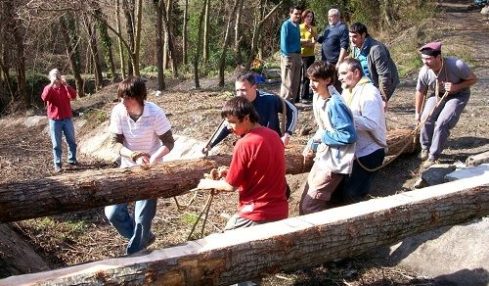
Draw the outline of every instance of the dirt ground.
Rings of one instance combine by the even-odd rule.
[[[479,82],[472,88],[472,96],[457,126],[453,129],[447,146],[440,160],[447,163],[466,160],[467,156],[489,151],[487,108],[489,100],[486,95],[489,88],[489,57],[487,53],[489,24],[477,11],[466,11],[468,1],[445,1],[445,12],[440,14],[435,27],[448,50],[464,50],[474,71],[479,78]],[[75,264],[123,255],[126,243],[105,220],[102,208],[88,211],[23,221],[10,224],[53,269]],[[34,179],[52,175],[51,144],[43,117],[17,115],[1,118],[0,126],[4,134],[0,139],[0,183]],[[217,79],[202,79],[203,90],[192,90],[193,82],[170,83],[170,89],[156,98],[154,90],[156,84],[154,78],[147,81],[150,92],[148,100],[155,102],[164,108],[173,126],[173,133],[206,141],[220,121],[219,112],[223,102],[231,96],[231,75],[226,89],[216,89]],[[415,273],[409,273],[397,267],[391,267],[381,260],[373,259],[368,253],[360,256],[330,263],[292,273],[282,273],[264,278],[262,285],[446,285],[434,278],[417,277]],[[193,222],[204,204],[206,197],[202,195],[197,197],[195,202],[185,210],[178,210],[174,199],[159,199],[157,215],[153,222],[153,230],[157,238],[151,249],[168,247],[186,241]],[[379,172],[372,189],[371,197],[384,196],[410,190],[419,173],[420,160],[414,155],[400,157],[393,163]],[[106,119],[114,103],[116,86],[110,86],[95,95],[76,101],[73,106],[76,114],[77,134],[80,138]],[[388,128],[414,127],[414,92],[416,73],[409,78],[405,78],[389,105]],[[220,231],[229,215],[234,212],[237,199],[235,195],[222,195],[217,197],[211,210],[208,226],[204,234]],[[308,137],[305,131],[315,126],[309,106],[299,106],[300,111],[297,135],[293,136],[293,143],[304,144]],[[297,215],[296,207],[306,173],[287,177],[293,191],[291,203],[292,216]],[[79,157],[82,167],[65,172],[77,172],[84,169],[115,167],[111,164],[100,162],[88,156]],[[188,195],[177,198],[180,204],[184,204],[191,199]],[[278,85],[267,85],[263,89],[277,91]],[[0,278],[11,274],[0,271]],[[222,152],[229,151],[230,141]],[[0,250],[0,260],[4,259]]]

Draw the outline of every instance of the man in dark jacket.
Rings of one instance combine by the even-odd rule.
[[[385,103],[389,100],[399,83],[399,77],[397,68],[391,57],[388,49],[384,44],[372,38],[368,33],[367,28],[364,24],[358,22],[351,25],[349,31],[349,35],[352,46],[351,56],[360,61],[364,74],[369,77],[372,82],[380,91],[383,99]]]

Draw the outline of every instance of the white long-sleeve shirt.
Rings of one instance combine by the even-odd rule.
[[[386,131],[385,117],[383,103],[379,90],[372,84],[368,78],[363,77],[352,90],[344,89],[342,93],[344,100],[352,111],[354,119],[357,136],[356,150],[355,154],[357,158],[368,155],[379,149],[387,147],[386,140],[387,129]]]

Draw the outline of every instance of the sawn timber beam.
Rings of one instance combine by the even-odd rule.
[[[10,277],[0,281],[0,285],[200,285],[226,285],[285,270],[290,271],[317,265],[332,260],[356,255],[379,246],[391,245],[405,238],[439,227],[458,224],[489,215],[489,177],[479,176],[378,199],[374,199],[356,204],[332,209],[317,213],[252,227],[211,235],[205,238],[167,249],[156,250],[146,255],[110,259],[74,266],[52,271]]]

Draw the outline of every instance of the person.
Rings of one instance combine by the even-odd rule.
[[[174,145],[174,141],[170,123],[163,110],[154,103],[145,101],[147,96],[145,82],[140,77],[128,77],[118,85],[118,97],[122,100],[113,109],[111,115],[109,129],[112,134],[113,147],[121,156],[120,168],[128,168],[138,166],[147,169],[161,162],[164,156],[170,152]],[[105,214],[110,222],[122,236],[129,240],[126,250],[126,254],[133,254],[143,249],[153,242],[155,238],[151,231],[151,224],[156,211],[157,199],[152,199],[136,201],[134,209],[134,218],[130,217],[127,203],[113,205],[105,207]]]
[[[377,172],[377,168],[381,167],[385,156],[386,140],[386,132],[385,117],[382,98],[380,92],[371,82],[369,78],[363,75],[363,68],[358,60],[351,58],[347,58],[339,65],[339,78],[342,83],[344,89],[342,95],[345,101],[353,113],[353,119],[357,134],[357,138],[355,154],[356,159],[353,164],[351,175],[345,178],[341,187],[341,197],[344,202],[352,202],[360,200],[369,193],[371,183],[374,177]]]
[[[286,197],[285,164],[285,155],[283,145],[277,133],[270,129],[262,126],[258,123],[259,116],[251,103],[245,97],[234,97],[225,103],[221,112],[221,117],[225,119],[233,133],[240,137],[234,148],[230,165],[227,171],[220,173],[225,178],[220,180],[202,179],[198,185],[198,189],[209,189],[229,191],[237,190],[239,194],[238,210],[228,221],[225,227],[225,231],[257,225],[288,218],[288,203]],[[237,285],[252,285],[248,282],[242,282]]]
[[[77,165],[77,146],[75,136],[75,131],[72,118],[73,116],[70,101],[75,99],[77,95],[75,89],[66,83],[65,77],[61,75],[60,71],[56,67],[49,72],[48,77],[51,83],[44,87],[41,98],[46,105],[49,124],[50,135],[53,148],[53,153],[54,171],[57,173],[62,171],[62,135],[64,134],[68,147],[68,164],[73,165]]]
[[[349,35],[352,45],[352,51],[351,56],[356,59],[359,60],[362,66],[363,72],[380,91],[385,107],[400,82],[397,68],[390,55],[390,53],[386,46],[380,42],[372,38],[368,33],[367,27],[363,23],[356,22],[350,26]]]
[[[318,37],[318,41],[321,45],[321,56],[323,61],[333,64],[338,69],[340,62],[346,57],[348,53],[349,45],[348,29],[346,24],[341,21],[341,15],[339,9],[333,8],[328,11],[328,26],[326,26],[322,36]]]
[[[300,85],[301,61],[301,50],[300,31],[299,27],[302,10],[300,7],[293,7],[289,9],[289,19],[283,22],[281,26],[280,35],[281,70],[281,85],[280,96],[285,99],[291,101],[296,101]]]
[[[353,115],[334,86],[336,79],[336,70],[334,65],[326,62],[314,62],[307,71],[314,94],[313,101],[313,113],[319,128],[306,146],[303,154],[306,158],[312,156],[315,148],[313,144],[317,144],[316,158],[308,177],[300,203],[300,214],[306,214],[321,211],[330,207],[330,198],[346,175],[350,174],[352,168],[355,149],[356,132],[353,120]]]
[[[310,65],[315,62],[315,53],[314,49],[317,36],[317,28],[315,25],[315,15],[313,11],[307,9],[302,12],[302,17],[301,15],[302,22],[300,25],[301,51],[302,66],[301,73],[302,84],[300,91],[300,99],[305,103],[309,103],[312,99],[312,95],[310,93],[310,83],[309,79],[307,75],[307,70]],[[298,102],[299,98],[296,98],[295,101]]]
[[[252,103],[259,116],[258,122],[263,126],[270,128],[276,132],[281,138],[284,146],[288,145],[291,136],[295,130],[296,124],[297,124],[298,114],[297,108],[290,102],[276,95],[264,92],[257,89],[255,78],[252,72],[246,72],[236,77],[235,86],[236,96],[243,97]],[[201,151],[206,154],[211,149],[218,144],[231,133],[225,124],[221,124],[213,137],[209,140],[209,144]],[[282,127],[280,123],[279,114],[281,114],[282,122]]]
[[[423,122],[420,133],[420,141],[422,149],[420,155],[421,159],[426,160],[423,167],[428,167],[436,161],[442,152],[450,134],[450,130],[455,126],[470,97],[470,87],[477,82],[477,77],[463,61],[455,57],[443,57],[441,54],[442,43],[438,42],[432,42],[423,46],[419,49],[423,66],[420,70],[417,83],[415,95],[415,119],[418,123]],[[443,97],[444,92],[448,92],[447,96]]]

